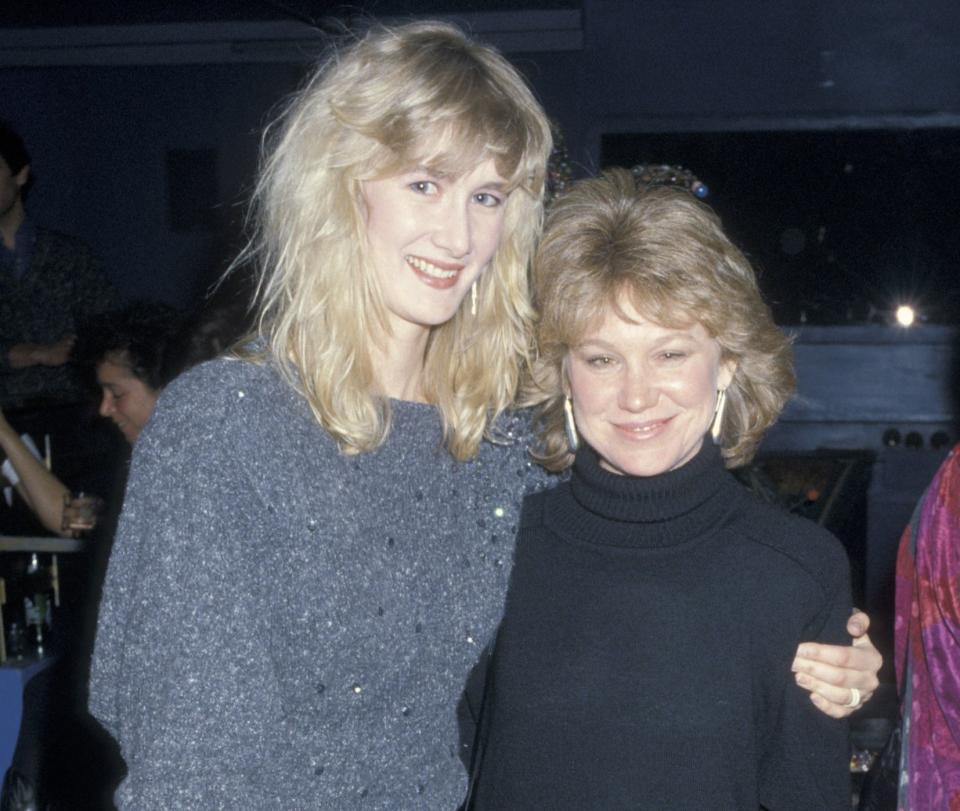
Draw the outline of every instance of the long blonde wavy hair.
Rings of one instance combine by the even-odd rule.
[[[532,314],[528,285],[528,267],[542,221],[542,196],[551,141],[550,126],[541,108],[519,73],[492,48],[469,41],[456,27],[439,23],[418,23],[392,28],[377,28],[328,58],[291,102],[281,119],[265,136],[264,156],[251,210],[254,234],[240,261],[254,261],[260,273],[258,291],[259,331],[287,379],[306,397],[316,418],[346,453],[368,452],[382,443],[390,431],[390,400],[380,395],[369,345],[390,333],[382,294],[368,266],[361,182],[390,176],[420,165],[442,174],[458,174],[490,158],[509,187],[501,242],[488,269],[477,281],[478,313],[472,317],[463,304],[451,320],[431,330],[424,359],[423,393],[442,413],[445,446],[459,460],[473,456],[499,413],[512,404],[530,350]]]
[[[737,367],[728,389],[720,440],[726,465],[733,468],[750,461],[765,431],[775,422],[795,387],[790,340],[775,326],[770,310],[762,299],[753,269],[744,255],[732,244],[714,212],[687,192],[668,188],[640,189],[627,169],[612,169],[595,178],[578,182],[552,205],[533,267],[535,302],[541,314],[536,330],[539,350],[526,393],[527,404],[539,403],[540,459],[549,470],[563,470],[573,462],[564,430],[563,404],[567,388],[564,366],[568,353],[610,309],[619,310],[618,303],[627,299],[639,313],[662,326],[684,328],[698,322],[719,343],[722,361],[730,361]]]

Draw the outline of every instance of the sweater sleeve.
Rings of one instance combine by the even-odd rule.
[[[782,694],[773,700],[780,705],[773,717],[768,746],[761,762],[759,790],[762,808],[771,811],[816,809],[846,811],[850,808],[849,733],[847,721],[834,719],[819,711],[810,700],[808,693],[800,688],[789,673],[782,685]],[[809,592],[820,595],[818,608],[802,630],[800,640],[840,645],[848,643],[846,624],[852,605],[849,582],[849,565],[841,546],[831,537],[829,552],[817,572],[819,584],[809,583]]]
[[[267,800],[254,794],[259,769],[265,769],[264,740],[280,714],[276,683],[264,649],[265,619],[255,606],[256,563],[249,514],[259,509],[242,457],[243,440],[227,430],[225,414],[197,408],[177,384],[168,387],[151,423],[136,445],[126,499],[104,586],[90,685],[90,710],[118,740],[129,772],[116,794],[119,809],[222,808],[268,808]]]

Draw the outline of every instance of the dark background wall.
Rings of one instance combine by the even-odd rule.
[[[783,0],[740,0],[736,2],[599,0],[586,5],[586,49],[595,56],[587,62],[591,92],[585,99],[589,133],[641,127],[711,120],[710,126],[753,121],[756,127],[781,125],[786,120],[830,118],[830,123],[861,123],[869,117],[956,113],[960,104],[960,77],[956,68],[960,54],[960,5],[936,0],[908,4],[891,0],[822,0],[800,3]]]
[[[15,121],[32,151],[35,181],[28,200],[28,211],[46,224],[83,236],[93,245],[126,297],[159,298],[182,307],[200,296],[233,245],[242,213],[241,200],[253,177],[261,129],[268,109],[297,83],[300,66],[282,65],[67,66],[4,69],[0,74],[3,98],[23,100],[15,109],[4,105],[3,114]],[[196,157],[194,166],[171,163],[171,153]],[[205,214],[194,205],[198,197],[213,204]],[[187,222],[177,222],[186,210]]]
[[[86,237],[104,258],[111,273],[126,296],[149,296],[185,306],[203,290],[235,246],[240,203],[251,182],[260,130],[278,101],[295,87],[319,47],[306,25],[287,21],[283,38],[211,22],[101,28],[0,27],[0,113],[21,128],[32,150],[37,178],[29,208],[39,220]],[[595,171],[603,162],[601,141],[604,134],[767,129],[956,126],[960,116],[960,6],[949,0],[905,4],[897,0],[793,2],[788,0],[719,3],[712,0],[585,0],[580,8],[477,11],[478,2],[458,18],[481,35],[500,45],[530,78],[551,116],[561,124],[577,171]],[[190,209],[192,199],[214,199],[218,207],[191,230],[174,230],[170,210]],[[170,151],[186,151],[201,167],[191,192],[189,171],[170,170]]]

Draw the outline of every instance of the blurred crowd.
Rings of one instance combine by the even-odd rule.
[[[47,555],[24,551],[0,554],[0,578],[3,626],[0,662],[29,661],[53,652],[56,663],[27,684],[17,747],[0,802],[5,807],[29,807],[32,787],[43,783],[55,807],[107,804],[121,768],[109,741],[86,714],[85,686],[95,627],[96,608],[125,487],[131,449],[151,416],[162,389],[182,371],[225,352],[250,326],[248,298],[231,283],[218,288],[186,313],[158,301],[124,301],[90,247],[80,239],[46,227],[28,213],[26,199],[32,181],[30,152],[18,132],[0,121],[0,488],[0,536],[17,540],[58,536],[79,541],[71,554]],[[56,798],[57,786],[70,786],[71,796]],[[40,599],[45,611],[36,614]]]

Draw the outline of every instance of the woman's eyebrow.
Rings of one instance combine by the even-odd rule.
[[[590,338],[580,341],[570,348],[575,349],[581,349],[589,347],[607,349],[611,350],[615,348],[614,344],[599,338]]]
[[[425,165],[416,165],[400,173],[401,176],[412,175],[426,175],[433,179],[443,179],[449,177],[449,174],[429,167]]]

